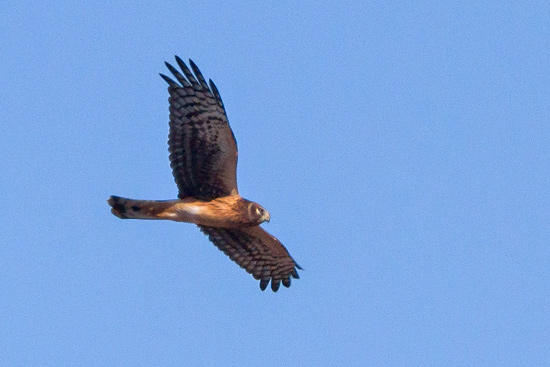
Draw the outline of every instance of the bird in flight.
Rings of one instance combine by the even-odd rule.
[[[294,260],[280,241],[260,227],[261,223],[271,220],[268,211],[258,204],[240,197],[237,187],[236,172],[238,151],[234,135],[229,125],[225,109],[218,90],[211,79],[208,85],[194,61],[188,60],[193,73],[182,60],[175,56],[181,72],[168,63],[164,63],[178,82],[163,74],[159,75],[168,83],[170,120],[169,125],[169,157],[174,178],[179,190],[178,199],[162,201],[152,200],[136,200],[114,196],[108,199],[112,214],[122,219],[147,219],[170,220],[197,224],[201,231],[222,251],[232,260],[258,280],[262,291],[271,283],[271,289],[276,293],[281,283],[286,287],[291,286],[291,278],[299,278],[297,269],[302,269]]]

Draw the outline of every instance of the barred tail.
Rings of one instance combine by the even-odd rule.
[[[107,201],[112,208],[110,213],[122,219],[162,219],[162,212],[166,209],[167,205],[163,202],[147,200],[136,200],[115,196],[111,196]]]

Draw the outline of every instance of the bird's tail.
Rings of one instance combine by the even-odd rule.
[[[148,200],[136,200],[115,196],[111,196],[107,201],[111,208],[111,213],[116,216],[122,219],[162,219],[162,212],[166,209],[167,205],[163,202]]]

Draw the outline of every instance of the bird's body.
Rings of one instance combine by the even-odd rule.
[[[238,228],[257,225],[264,221],[269,221],[269,215],[266,211],[264,215],[257,218],[250,218],[248,211],[248,207],[255,204],[237,195],[230,195],[206,201],[193,198],[189,198],[163,201],[153,200],[137,200],[112,196],[108,200],[110,206],[112,207],[111,212],[116,216],[122,219],[156,219],[192,223],[199,225],[223,228]]]
[[[261,228],[260,224],[270,219],[269,213],[258,204],[242,198],[237,191],[236,172],[238,151],[234,135],[229,125],[224,106],[217,88],[210,79],[209,86],[196,65],[190,60],[192,72],[177,55],[176,60],[184,75],[170,64],[165,63],[179,83],[162,74],[162,78],[169,84],[170,121],[169,144],[170,160],[174,178],[179,190],[178,199],[165,201],[149,200],[136,200],[113,196],[108,199],[112,214],[123,219],[147,219],[170,220],[197,224],[215,245],[240,266],[260,281],[260,287],[263,291],[271,281],[271,289],[276,292],[281,284],[289,288],[292,278],[298,278],[297,269],[302,269],[292,258],[282,243]]]

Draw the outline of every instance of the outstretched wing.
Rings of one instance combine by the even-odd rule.
[[[271,287],[274,292],[278,290],[281,282],[286,287],[291,286],[291,278],[300,278],[296,269],[302,269],[293,259],[281,242],[258,226],[248,227],[237,229],[232,229],[202,226],[199,226],[202,232],[209,236],[209,238],[215,245],[241,267],[251,274],[255,279],[260,280],[260,286],[261,290],[265,290],[271,280]]]
[[[179,198],[192,197],[210,199],[237,193],[236,173],[237,157],[237,145],[232,131],[229,125],[222,100],[216,87],[210,79],[210,88],[194,62],[189,60],[193,73],[181,59],[176,56],[177,63],[183,72],[184,76],[169,63],[164,63],[179,83],[164,75],[159,74],[169,85],[170,120],[169,147],[171,166],[175,180],[179,190]]]

